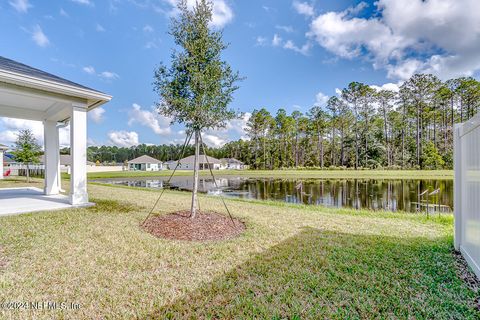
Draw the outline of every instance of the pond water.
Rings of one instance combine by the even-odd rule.
[[[397,180],[387,179],[299,179],[264,178],[234,177],[227,176],[216,178],[216,186],[212,178],[199,177],[199,192],[230,197],[264,200],[272,200],[293,203],[362,209],[400,211],[425,212],[428,207],[429,212],[451,212],[453,208],[453,180],[431,180],[401,179]],[[166,183],[168,178],[124,178],[95,180],[98,182],[135,187],[139,187],[159,189],[166,187],[171,189],[192,190],[192,177],[174,177],[168,187]]]

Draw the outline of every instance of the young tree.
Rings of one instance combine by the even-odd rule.
[[[212,14],[212,2],[205,0],[198,0],[193,9],[189,8],[186,0],[178,0],[179,16],[172,19],[169,35],[173,36],[177,49],[172,52],[170,68],[161,64],[155,72],[154,83],[154,90],[158,93],[160,100],[157,104],[159,112],[165,116],[171,117],[173,122],[184,124],[189,132],[193,132],[195,139],[194,179],[191,206],[191,218],[196,216],[199,165],[198,161],[200,150],[200,135],[202,130],[222,128],[226,126],[227,121],[236,117],[236,113],[227,107],[233,98],[233,94],[239,87],[235,84],[241,79],[238,72],[234,72],[227,62],[222,59],[221,54],[227,47],[222,38],[222,32],[211,28]]]
[[[27,168],[26,170],[27,182],[30,182],[29,165],[31,164],[40,163],[38,158],[41,148],[38,143],[31,130],[27,129],[19,132],[17,139],[15,143],[15,149],[13,153],[16,162],[20,163],[25,164]]]

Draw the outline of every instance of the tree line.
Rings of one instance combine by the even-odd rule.
[[[325,105],[314,105],[305,113],[295,111],[289,114],[281,107],[274,115],[265,108],[255,109],[247,124],[246,132],[250,140],[232,141],[220,148],[209,148],[206,153],[217,158],[230,157],[239,159],[254,169],[307,168],[349,168],[430,169],[453,168],[453,124],[466,121],[477,113],[480,105],[480,82],[470,77],[452,79],[444,82],[429,74],[416,74],[402,84],[399,91],[375,88],[360,82],[352,82],[337,95],[330,98]],[[163,161],[179,159],[182,145],[141,145],[129,148],[104,147],[88,147],[89,161],[110,161],[121,162],[146,154]],[[188,146],[185,155],[194,155],[194,146]]]
[[[306,114],[296,110],[289,115],[284,109],[280,109],[273,115],[265,108],[254,110],[247,126],[247,131],[250,141],[233,141],[224,147],[230,155],[239,157],[253,168],[268,169],[303,167],[387,168],[396,169],[440,169],[453,167],[453,128],[455,123],[464,122],[476,114],[480,104],[480,82],[470,77],[463,77],[442,82],[435,76],[428,74],[416,74],[402,84],[399,91],[375,88],[360,82],[352,82],[337,96],[330,97],[325,106],[315,105]]]

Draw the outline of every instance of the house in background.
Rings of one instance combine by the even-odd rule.
[[[222,169],[235,170],[241,170],[245,169],[245,164],[242,162],[234,158],[222,158],[220,160],[222,164]]]
[[[135,159],[128,161],[128,169],[131,171],[159,171],[163,169],[163,164],[161,161],[146,155],[144,155]]]
[[[170,170],[174,170],[176,166],[178,161],[176,160],[171,160],[164,162],[164,168]]]
[[[209,169],[209,167],[214,170],[220,170],[221,168],[221,161],[215,158],[209,156],[201,155],[199,157],[199,169],[201,170],[205,170]],[[194,164],[195,156],[191,156],[187,157],[180,160],[180,163],[178,167],[179,170],[194,170]]]

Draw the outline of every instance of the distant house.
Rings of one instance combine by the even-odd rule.
[[[245,169],[245,164],[242,162],[234,158],[222,158],[220,160],[222,164],[222,169],[237,170],[241,170]]]
[[[201,155],[199,157],[199,166],[200,170],[205,170],[209,169],[209,165],[212,170],[220,170],[221,168],[221,161],[215,158],[209,156]],[[181,170],[193,170],[194,168],[194,161],[195,157],[193,156],[194,155],[187,157],[180,160],[180,163],[178,169]]]
[[[176,166],[178,161],[176,160],[171,160],[164,162],[164,168],[170,170],[174,170]]]
[[[128,169],[132,171],[159,171],[163,169],[163,164],[161,161],[146,155],[144,155],[135,159],[128,161]]]

